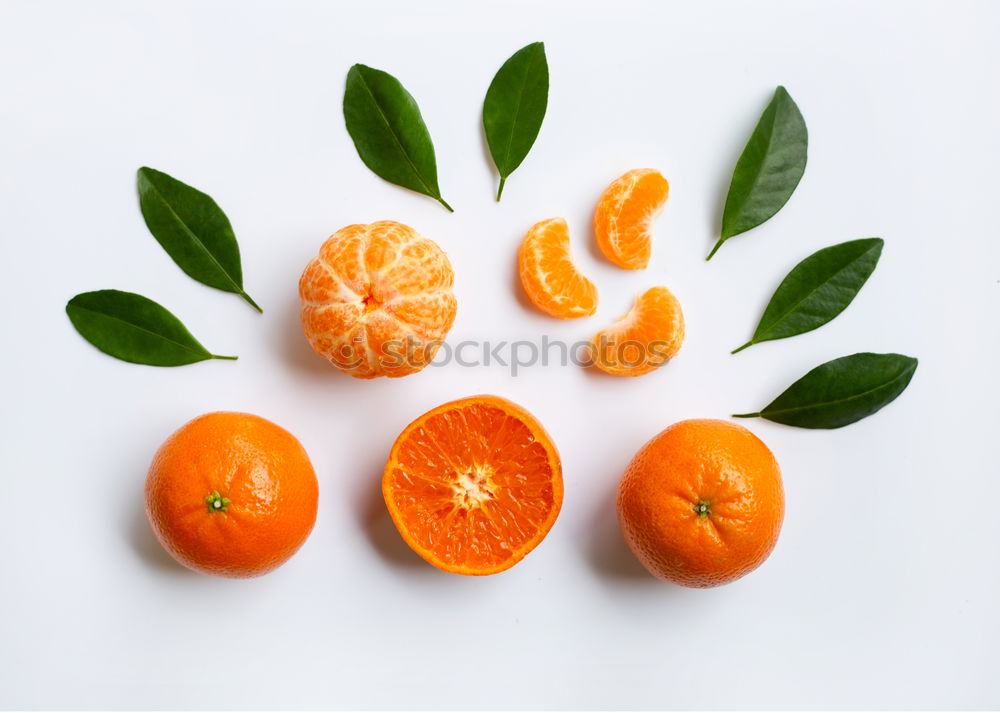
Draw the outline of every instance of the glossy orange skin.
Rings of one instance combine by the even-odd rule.
[[[405,542],[429,563],[446,572],[465,575],[488,575],[502,572],[518,563],[545,538],[558,516],[563,498],[562,463],[553,441],[537,419],[524,408],[504,398],[488,395],[477,395],[445,403],[423,414],[406,427],[393,445],[383,474],[382,491],[390,516]],[[480,506],[468,507],[463,474],[480,470],[489,473],[484,480],[493,494]]]
[[[155,455],[147,475],[145,497],[147,515],[157,539],[178,562],[195,571],[223,577],[244,578],[260,576],[280,566],[298,550],[312,530],[317,513],[318,483],[307,453],[295,437],[277,425],[253,414],[226,412],[209,413],[188,422],[166,440]],[[205,500],[214,494],[229,500],[221,511]]]
[[[721,585],[740,578],[760,566],[773,550],[778,538],[784,514],[784,494],[779,466],[768,447],[748,430],[736,424],[720,420],[697,419],[678,422],[664,430],[641,448],[628,466],[618,488],[617,506],[620,526],[628,546],[647,570],[655,576],[688,587],[706,588]],[[707,514],[698,514],[699,507],[707,508]]]

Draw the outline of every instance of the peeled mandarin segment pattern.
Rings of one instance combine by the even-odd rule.
[[[597,290],[593,283],[578,271],[570,256],[568,225],[563,218],[554,218],[538,223],[529,230],[518,251],[518,264],[520,278],[525,291],[535,306],[547,314],[562,319],[568,319],[589,316],[597,310]]]
[[[407,226],[393,221],[380,221],[369,225],[350,225],[339,231],[324,243],[317,258],[310,262],[300,279],[301,319],[304,332],[314,350],[339,369],[357,378],[400,377],[420,371],[430,362],[454,321],[457,304],[451,291],[453,272],[448,259],[438,246]]]
[[[679,303],[667,287],[652,287],[638,297],[631,311],[617,323],[597,333],[591,341],[590,348],[594,365],[607,373],[615,375],[638,376],[651,372],[671,359],[679,350],[683,341],[685,328],[683,316]]]
[[[487,574],[511,567],[541,540],[554,520],[561,503],[561,480],[557,457],[543,432],[539,435],[523,421],[523,416],[474,397],[436,409],[408,429],[394,447],[382,486],[395,523],[409,543],[427,560],[445,570],[467,574]]]
[[[320,251],[319,261],[337,279],[346,290],[344,294],[363,295],[371,291],[371,283],[364,265],[364,257],[367,240],[366,225],[351,225],[341,230],[324,243]]]
[[[611,183],[599,198],[594,218],[594,230],[598,245],[604,255],[614,264],[625,269],[642,269],[647,266],[650,258],[653,221],[665,205],[669,191],[669,184],[659,171],[652,169],[635,169],[625,174]]]

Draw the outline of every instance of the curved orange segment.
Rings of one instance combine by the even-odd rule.
[[[668,197],[669,183],[656,169],[635,169],[625,174],[611,183],[599,198],[594,218],[594,230],[598,245],[603,254],[614,264],[625,269],[641,269],[646,267],[650,258],[653,220],[661,211]]]
[[[592,315],[597,310],[597,291],[595,285],[578,271],[569,254],[569,230],[564,218],[552,218],[535,224],[527,233],[518,250],[518,266],[520,279],[525,291],[534,305],[547,314],[560,319],[570,319]]]
[[[590,347],[593,364],[610,375],[637,376],[651,372],[671,359],[679,350],[683,341],[685,330],[684,320],[680,305],[672,293],[665,287],[660,286],[651,288],[638,297],[632,309],[621,319],[613,325],[598,332],[591,341]]]
[[[487,575],[509,569],[540,543],[553,525],[561,507],[563,492],[560,460],[554,444],[540,423],[522,407],[497,396],[480,395],[449,402],[429,411],[407,426],[393,446],[383,474],[382,492],[392,520],[408,545],[429,563],[447,572],[468,575]]]

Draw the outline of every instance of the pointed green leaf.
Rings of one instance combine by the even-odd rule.
[[[813,330],[832,320],[849,305],[876,267],[883,247],[883,240],[878,237],[850,241],[824,248],[806,258],[793,268],[780,284],[766,308],[751,340],[732,352],[736,353],[759,342],[785,338]]]
[[[206,285],[242,296],[255,309],[262,311],[244,290],[239,247],[227,216],[210,196],[164,173],[148,167],[141,167],[137,173],[137,185],[141,211],[148,229],[173,260],[187,275]]]
[[[898,354],[860,353],[832,360],[816,367],[794,383],[760,412],[733,415],[738,418],[759,417],[783,424],[811,429],[832,429],[851,424],[876,412],[891,402],[903,392],[912,378],[918,363],[918,359]]]
[[[549,80],[548,69],[543,42],[534,42],[517,51],[500,68],[492,81],[485,97],[483,109],[483,125],[492,157],[500,175],[500,181],[497,197],[499,202],[506,179],[523,161],[537,138],[547,107]]]
[[[209,359],[236,359],[236,357],[213,355],[200,344],[174,315],[157,303],[137,294],[115,290],[100,290],[77,295],[66,304],[66,312],[77,331],[90,343],[107,354],[128,362],[157,366],[179,366]]]
[[[385,72],[360,64],[355,64],[348,72],[344,96],[343,108],[347,129],[361,158],[368,168],[385,180],[434,198],[450,211],[451,207],[443,200],[438,185],[435,153],[432,141],[417,104],[413,98],[396,78]]]
[[[710,259],[726,240],[760,225],[775,215],[789,199],[800,181],[806,167],[808,138],[805,122],[797,106],[783,86],[779,86],[762,115],[735,167],[725,205],[720,238],[706,259]]]

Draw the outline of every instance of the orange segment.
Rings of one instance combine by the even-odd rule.
[[[500,397],[483,395],[446,403],[431,410],[406,427],[393,446],[383,475],[382,490],[391,518],[407,544],[429,563],[448,572],[469,575],[485,575],[502,571],[516,564],[546,536],[560,511],[563,493],[560,458],[551,439],[539,422],[520,406]]]
[[[569,252],[569,233],[566,221],[562,218],[554,218],[536,223],[528,232],[520,246],[518,253],[518,263],[520,279],[525,290],[532,302],[545,313],[561,319],[568,319],[592,315],[597,309],[597,290],[593,283],[579,272],[572,261]]]
[[[357,378],[398,377],[417,372],[430,363],[453,323],[457,306],[452,290],[453,271],[446,255],[433,241],[423,237],[410,227],[394,221],[380,221],[372,224],[347,226],[329,238],[303,272],[299,285],[303,330],[313,349],[339,369]]]
[[[652,225],[655,218],[661,211],[668,197],[669,183],[656,169],[635,169],[625,174],[611,183],[599,198],[594,218],[594,230],[598,245],[605,256],[614,264],[625,269],[641,269],[647,266],[651,252]]]
[[[594,365],[612,375],[638,376],[652,371],[665,363],[678,352],[683,341],[685,329],[683,315],[678,301],[666,287],[652,287],[637,298],[633,308],[615,324],[597,333],[591,341],[590,348]]]

